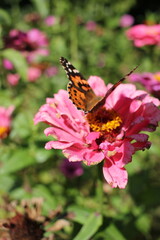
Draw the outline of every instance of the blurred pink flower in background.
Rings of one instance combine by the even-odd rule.
[[[39,30],[37,29],[32,29],[27,32],[27,39],[28,45],[32,48],[27,53],[27,55],[25,51],[25,55],[26,55],[28,61],[31,63],[31,62],[36,60],[41,56],[47,56],[49,54],[49,50],[47,48],[48,44],[48,40],[45,34]]]
[[[137,47],[141,47],[147,45],[160,45],[160,24],[155,25],[151,25],[139,24],[141,25],[136,25],[132,27],[126,31],[127,38],[134,41],[134,45]]]
[[[61,172],[68,178],[73,178],[81,176],[83,173],[84,172],[81,162],[69,162],[69,160],[65,158],[61,163],[60,168]]]
[[[45,105],[40,108],[34,119],[34,123],[44,122],[51,126],[45,130],[46,136],[50,135],[56,138],[57,140],[48,142],[45,147],[47,149],[62,149],[63,153],[68,159],[71,162],[83,161],[87,165],[91,165],[96,164],[104,160],[103,173],[107,182],[113,187],[125,188],[128,180],[127,172],[124,167],[128,163],[132,161],[132,156],[136,151],[145,149],[150,147],[151,144],[148,140],[148,135],[140,132],[143,131],[147,131],[151,132],[155,130],[160,119],[160,110],[156,107],[160,104],[159,100],[149,96],[145,91],[140,91],[136,90],[135,86],[131,84],[120,84],[108,98],[104,106],[95,111],[85,115],[83,111],[78,110],[68,97],[67,91],[61,90],[52,98],[48,98]],[[110,84],[105,87],[103,80],[95,76],[89,77],[89,83],[97,95],[104,96],[106,92],[111,86]]]
[[[39,64],[39,58],[42,57],[46,56],[49,54],[48,45],[48,40],[45,34],[38,29],[34,28],[26,32],[19,31],[21,30],[14,29],[9,32],[8,36],[5,37],[5,48],[11,48],[15,49],[21,53],[26,59],[29,65],[28,72],[28,79],[31,83],[35,81],[43,74],[43,70],[40,69],[38,65],[43,65],[43,62]],[[20,78],[19,74],[11,73],[7,75],[7,80],[9,84],[13,86],[17,85],[18,82]],[[13,64],[7,59],[3,59],[3,64],[4,68],[8,70],[12,70],[17,71],[15,70]],[[47,76],[52,74],[56,74],[56,69],[51,69],[47,68],[45,69],[47,72]],[[38,66],[31,66],[33,65],[37,65]]]
[[[33,49],[36,48],[40,47],[44,47],[48,46],[48,40],[45,34],[45,33],[42,32],[38,29],[32,29],[28,31],[27,34],[27,41],[30,46],[30,43],[32,47],[33,45]]]
[[[44,21],[47,26],[51,26],[55,24],[56,22],[56,17],[54,16],[49,16],[45,18]]]
[[[9,33],[8,36],[7,36],[4,38],[5,48],[13,48],[19,51],[23,51],[26,47],[27,43],[26,45],[27,39],[27,33],[21,31],[16,29],[12,29]]]
[[[41,75],[42,73],[40,69],[35,67],[29,67],[28,70],[28,81],[33,82],[37,80]]]
[[[129,14],[127,14],[123,15],[120,19],[120,26],[123,27],[128,27],[132,25],[133,25],[134,21],[134,17],[133,16]]]
[[[7,59],[3,59],[3,64],[4,68],[8,70],[12,70],[14,68],[12,62]]]
[[[11,129],[11,115],[14,109],[14,106],[11,106],[7,108],[0,106],[0,139],[3,139],[7,137]]]
[[[14,73],[15,74],[10,73],[8,74],[7,75],[7,82],[12,86],[16,86],[18,83],[20,79],[20,76],[19,75]]]
[[[49,77],[56,76],[54,75],[58,74],[58,68],[56,66],[53,66],[49,67],[45,70],[45,74]]]
[[[5,42],[5,48],[11,48],[15,49],[19,51],[25,56],[29,63],[36,60],[39,56],[47,56],[49,53],[48,48],[47,50],[48,44],[48,40],[45,34],[46,33],[44,33],[37,29],[32,29],[27,32],[23,32],[19,30],[15,29],[14,29],[10,31],[8,36],[6,36],[4,40]]]
[[[96,22],[92,21],[88,21],[85,25],[86,29],[89,31],[95,31],[97,26]]]
[[[160,72],[153,73],[147,72],[143,72],[145,73],[137,74],[139,73],[132,74],[129,78],[130,81],[133,82],[137,82],[141,84],[152,94],[156,97],[160,99]]]

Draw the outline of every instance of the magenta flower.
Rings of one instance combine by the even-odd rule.
[[[14,109],[14,106],[11,106],[7,108],[0,106],[0,139],[3,139],[7,137],[11,129],[11,115]]]
[[[41,56],[46,56],[50,53],[49,52],[47,48],[48,44],[48,40],[45,34],[39,30],[37,29],[32,29],[27,32],[23,32],[19,30],[15,29],[14,29],[10,31],[8,36],[5,39],[5,48],[13,48],[19,51],[25,56],[29,63],[33,62],[34,61]]]
[[[32,62],[36,60],[41,56],[46,56],[50,53],[49,52],[47,48],[48,44],[48,40],[45,34],[39,30],[37,29],[31,29],[31,30],[27,32],[27,41],[30,46],[31,46],[32,50],[31,52],[31,49],[29,53],[28,51],[26,56],[28,61],[28,62]]]
[[[42,71],[37,67],[30,66],[28,69],[27,76],[27,80],[30,82],[34,82],[42,75]],[[7,77],[7,81],[11,86],[15,86],[19,83],[20,77],[20,75],[15,73],[8,73],[6,79]]]
[[[91,165],[96,164],[104,160],[103,173],[107,182],[113,187],[125,188],[128,180],[127,172],[124,167],[128,163],[132,161],[132,156],[136,151],[145,149],[150,147],[151,144],[148,140],[148,135],[140,132],[148,131],[151,132],[155,130],[160,119],[160,111],[157,107],[160,103],[158,99],[151,97],[144,91],[140,91],[136,90],[135,86],[131,84],[120,84],[108,98],[104,106],[96,111],[85,114],[76,108],[68,97],[67,91],[61,90],[52,98],[48,98],[45,105],[40,108],[34,119],[34,123],[45,122],[51,126],[45,130],[45,134],[53,136],[57,140],[48,142],[45,147],[47,149],[61,149],[70,162],[82,161],[87,165]],[[97,95],[104,96],[107,90],[112,85],[105,86],[103,80],[95,76],[89,77],[89,83]]]
[[[41,69],[38,68],[40,67],[35,67],[33,66],[37,64],[36,63],[40,56],[47,56],[49,53],[48,48],[47,50],[48,45],[48,41],[46,36],[44,33],[37,29],[32,29],[27,32],[23,32],[19,30],[15,29],[14,29],[9,32],[9,34],[5,39],[5,48],[13,48],[21,52],[24,57],[25,57],[29,64],[30,65],[28,69],[28,80],[32,82],[36,81],[41,75],[42,73]],[[14,74],[12,73],[7,75],[7,80],[9,84],[13,86],[17,85],[18,81],[19,81],[20,77],[18,74]],[[15,70],[13,65],[8,59],[4,59],[3,62],[4,67],[8,70]]]
[[[9,70],[13,70],[14,67],[13,66],[12,62],[7,59],[4,59],[3,61],[3,65],[5,69]]]
[[[147,45],[160,45],[160,24],[155,25],[151,25],[139,24],[141,25],[136,25],[132,27],[128,30],[127,30],[126,34],[128,38],[129,39],[134,41],[134,45],[137,47],[141,47]]]
[[[132,25],[133,25],[134,21],[134,17],[133,16],[129,14],[127,14],[123,15],[120,19],[120,26],[123,27],[128,27]]]
[[[34,45],[35,43],[35,47],[44,47],[48,45],[48,41],[45,34],[40,31],[41,30],[36,29],[32,29],[28,31],[27,34],[27,40],[29,43],[30,45],[30,43]]]
[[[58,68],[56,66],[53,66],[49,67],[45,70],[45,74],[49,77],[51,77],[57,75],[58,72]]]
[[[39,77],[40,79],[40,77],[42,74],[41,70],[39,68],[33,67],[29,67],[28,70],[28,81],[33,82],[35,82]]]
[[[5,37],[4,41],[5,43],[5,48],[13,48],[19,51],[24,51],[27,47],[27,43],[26,45],[27,39],[27,33],[21,31],[16,29],[12,29],[9,33],[9,35]]]
[[[47,26],[53,26],[56,22],[56,17],[54,16],[49,16],[45,18],[44,21]]]
[[[96,22],[92,21],[88,21],[85,26],[88,31],[95,31],[97,27],[97,26]]]
[[[7,82],[12,86],[16,86],[18,83],[20,79],[20,76],[18,74],[14,74],[10,73],[11,74],[7,74]]]
[[[65,158],[61,164],[60,167],[61,172],[68,178],[74,178],[82,175],[84,171],[83,172],[83,168],[81,162],[69,162],[68,159]]]
[[[132,74],[129,78],[131,82],[138,82],[142,84],[148,91],[156,97],[160,99],[160,72],[153,73],[147,72],[139,74],[138,73]]]

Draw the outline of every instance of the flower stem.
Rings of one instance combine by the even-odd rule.
[[[98,167],[97,176],[97,182],[96,195],[97,201],[99,205],[98,209],[99,213],[103,214],[103,180],[102,167],[102,163],[100,163],[96,166]]]

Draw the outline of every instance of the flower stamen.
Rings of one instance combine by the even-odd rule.
[[[158,72],[154,74],[154,78],[158,81],[160,81],[160,72]]]
[[[118,113],[115,110],[111,109],[108,110],[104,107],[101,108],[97,110],[98,111],[88,113],[86,116],[88,122],[92,131],[100,132],[102,137],[103,134],[103,136],[109,133],[111,134],[112,133],[116,131],[118,134],[119,127],[121,126],[122,122],[122,120]]]
[[[8,134],[10,130],[9,127],[1,126],[0,127],[0,138],[5,138]]]

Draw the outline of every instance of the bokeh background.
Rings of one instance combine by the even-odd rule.
[[[133,157],[133,161],[126,167],[129,174],[129,180],[126,189],[112,189],[104,180],[103,187],[103,202],[100,207],[97,180],[99,173],[99,167],[95,166],[87,167],[83,165],[69,166],[60,150],[45,150],[44,145],[50,138],[44,135],[45,124],[34,125],[33,119],[39,108],[45,101],[47,97],[51,97],[61,89],[66,89],[68,81],[66,75],[59,62],[61,56],[66,57],[87,78],[91,75],[97,75],[104,79],[106,83],[114,83],[140,63],[137,72],[141,73],[146,72],[160,72],[160,47],[156,45],[137,47],[126,37],[126,31],[133,25],[143,24],[152,25],[160,23],[160,2],[154,0],[146,2],[137,0],[102,0],[98,1],[92,0],[83,1],[73,0],[32,0],[28,1],[18,0],[2,0],[0,6],[0,106],[6,108],[14,106],[11,118],[11,127],[5,135],[1,135],[0,160],[0,218],[3,220],[13,216],[13,212],[8,210],[12,201],[16,201],[18,207],[23,199],[43,198],[42,215],[47,216],[50,211],[60,208],[60,213],[51,219],[53,226],[57,220],[62,218],[68,222],[57,229],[50,231],[52,239],[60,239],[129,240],[160,240],[160,151],[159,146],[160,129],[150,135],[151,149],[136,153]],[[145,89],[140,83],[136,83],[138,89]],[[97,215],[101,207],[103,215]],[[0,230],[0,239],[4,240],[3,235]],[[65,216],[70,213],[74,214],[70,218]]]

